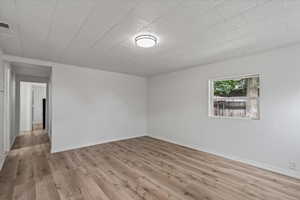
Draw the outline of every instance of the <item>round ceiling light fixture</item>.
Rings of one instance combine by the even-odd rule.
[[[135,40],[136,45],[143,48],[147,48],[154,47],[157,43],[157,38],[155,36],[151,35],[140,35],[136,37]]]

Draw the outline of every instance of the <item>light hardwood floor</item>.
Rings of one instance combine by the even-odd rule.
[[[300,200],[300,180],[298,180],[209,154],[162,141],[147,137],[143,137],[98,145],[55,154],[49,154],[49,141],[47,135],[39,131],[35,131],[30,134],[24,135],[17,138],[13,148],[8,157],[0,174],[0,200],[18,199],[27,200],[131,200],[163,200],[167,199],[174,200]]]

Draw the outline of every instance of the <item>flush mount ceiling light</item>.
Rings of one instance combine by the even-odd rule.
[[[157,38],[155,36],[151,35],[140,35],[136,37],[135,40],[136,45],[143,48],[149,48],[155,46],[157,43]]]

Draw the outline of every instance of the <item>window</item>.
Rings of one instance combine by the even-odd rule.
[[[252,75],[250,76],[242,76],[234,78],[228,79],[210,80],[210,98],[209,113],[211,117],[237,118],[254,119],[260,119],[259,104],[260,89],[259,91],[260,84],[259,75]]]

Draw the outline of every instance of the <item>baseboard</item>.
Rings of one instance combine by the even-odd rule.
[[[32,128],[34,130],[42,130],[43,128],[43,123],[33,123]]]
[[[10,145],[10,148],[11,150],[15,142],[16,136],[14,136],[12,141]]]
[[[21,131],[17,134],[20,135],[31,134],[33,132],[30,130],[26,131]]]
[[[66,147],[60,148],[56,148],[58,149],[53,148],[53,145],[50,146],[52,146],[51,151],[51,153],[57,153],[71,150],[78,149],[86,147],[91,146],[102,144],[108,143],[111,142],[120,141],[130,139],[142,137],[147,136],[145,135],[137,135],[135,136],[123,137],[115,139],[108,140],[98,141],[94,143],[90,143],[74,145]]]
[[[200,151],[212,154],[231,160],[237,161],[243,163],[259,168],[273,172],[287,176],[295,178],[300,179],[300,172],[298,171],[291,170],[273,166],[265,163],[260,162],[247,159],[243,159],[236,156],[230,155],[225,155],[225,154],[209,150],[209,149],[202,148],[198,148],[187,144],[179,143],[170,139],[162,138],[164,137],[152,136],[148,136],[154,138],[168,142],[183,146]]]
[[[4,155],[0,155],[0,171],[1,171],[6,157],[5,153]]]
[[[0,172],[2,168],[8,153],[9,152],[5,153],[3,154],[5,155],[0,155]],[[14,137],[12,143],[10,144],[10,148],[9,149],[11,150],[16,138],[17,137]]]

